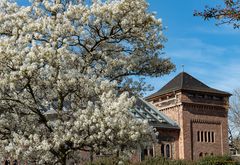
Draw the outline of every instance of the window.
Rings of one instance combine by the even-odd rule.
[[[203,97],[204,99],[204,95],[202,94],[198,94],[197,97],[198,98],[202,99]]]
[[[166,157],[169,158],[170,158],[170,145],[168,143],[166,146]]]
[[[164,147],[165,149],[164,144],[162,144],[161,147],[161,154],[163,158],[165,154],[164,151]]]
[[[153,148],[152,147],[150,148],[146,148],[142,150],[141,151],[141,161],[143,161],[144,160],[146,156],[150,156],[153,157],[154,156],[153,153]]]
[[[144,160],[147,155],[148,157],[148,153],[147,149],[143,149],[141,152],[141,161],[143,161]]]
[[[223,100],[223,97],[217,96],[213,96],[213,99],[218,101]]]
[[[208,132],[208,142],[211,142],[211,134],[212,133]]]
[[[215,142],[215,132],[211,131],[213,132],[209,131],[197,131],[196,138],[197,142],[213,142],[211,143]]]
[[[199,158],[205,157],[210,155],[213,156],[213,153],[209,154],[208,152],[202,153],[201,151],[199,154]]]
[[[161,147],[161,156],[164,157],[168,158],[172,158],[172,148],[171,144],[162,144]]]
[[[153,148],[150,148],[149,151],[149,156],[153,157]]]
[[[206,95],[206,97],[208,100],[212,100],[213,98],[214,97],[210,95]]]
[[[18,164],[17,160],[14,160],[13,163],[13,165],[18,165]]]
[[[205,130],[204,134],[205,134],[204,138],[205,136],[205,142],[207,142],[207,132]]]
[[[165,97],[160,98],[161,100],[160,101],[168,100],[167,99],[166,95]]]
[[[212,141],[210,142],[215,142],[214,132],[211,132],[212,136],[212,140],[211,138]]]
[[[174,98],[176,96],[174,95],[170,95],[166,97],[169,99]]]
[[[195,94],[191,93],[188,93],[188,97],[192,98],[195,97]]]
[[[201,131],[201,142],[203,142],[203,131]]]
[[[10,165],[10,160],[6,160],[5,163],[5,165]]]
[[[146,155],[148,155],[148,150],[146,149],[143,150],[144,155],[148,156]]]
[[[201,132],[197,131],[197,141],[200,142],[200,133]]]

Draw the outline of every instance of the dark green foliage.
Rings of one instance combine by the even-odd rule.
[[[240,165],[240,162],[238,162],[233,159],[229,156],[209,156],[204,158],[203,158],[198,161],[195,162],[182,160],[172,160],[161,157],[155,157],[151,158],[151,157],[146,158],[144,161],[137,163],[130,163],[126,161],[121,163],[118,162],[120,161],[119,159],[115,157],[107,158],[102,158],[97,160],[92,163],[88,163],[85,165]]]
[[[152,158],[148,158],[144,161],[140,163],[134,165],[191,165],[186,163],[188,162],[181,160],[170,160],[165,158],[159,157],[156,157]]]
[[[200,160],[195,164],[197,165],[240,165],[240,163],[235,161],[229,156],[209,156],[207,157],[206,157]]]
[[[233,160],[231,157],[227,156],[211,156],[198,160],[200,161],[194,162],[190,161],[178,160],[171,160],[164,158],[161,157],[149,158],[142,162],[135,165],[240,165],[240,163]]]
[[[118,165],[118,164],[120,165],[120,161],[120,159],[116,157],[103,157],[101,158],[100,158],[96,160],[93,162],[89,162],[84,165]],[[126,161],[121,161],[123,164],[121,164],[122,165],[130,165],[130,163]]]

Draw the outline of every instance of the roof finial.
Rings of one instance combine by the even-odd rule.
[[[180,65],[182,66],[182,72],[184,72],[184,64]]]

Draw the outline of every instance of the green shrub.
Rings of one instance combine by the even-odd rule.
[[[239,163],[235,161],[229,156],[209,156],[205,157],[200,160],[195,164],[197,165],[240,165],[240,163]]]
[[[209,157],[205,157],[196,162],[191,161],[177,160],[171,160],[161,157],[148,158],[142,162],[136,165],[240,165],[240,163],[234,160],[229,156],[207,156]]]
[[[137,163],[134,164],[126,161],[120,164],[120,159],[116,157],[106,157],[100,158],[94,161],[95,162],[88,163],[85,165],[240,165],[240,163],[233,159],[229,156],[207,156],[209,157],[205,157],[195,162],[191,161],[179,160],[172,160],[161,157],[147,157],[144,161]]]
[[[169,163],[167,162],[170,162],[166,159],[161,157],[155,157],[151,158],[153,157],[148,157],[143,161],[138,164],[141,165],[156,165],[160,164],[165,165],[169,165]]]
[[[150,158],[145,158],[147,159],[137,164],[138,165],[188,165],[186,161],[180,160],[172,160],[161,157],[148,157]]]
[[[89,162],[84,165],[130,165],[130,163],[126,161],[122,161],[118,158],[116,157],[101,157],[103,158],[99,158],[93,161],[94,162]],[[118,163],[121,161],[122,163]]]

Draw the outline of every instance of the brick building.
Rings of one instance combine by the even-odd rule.
[[[159,136],[158,139],[159,143],[153,146],[153,148],[143,150],[141,156],[148,155],[163,155],[163,156],[175,159],[181,159],[194,160],[207,155],[221,155],[228,154],[229,150],[228,145],[228,116],[229,98],[232,94],[211,88],[185,72],[182,72],[175,77],[157,92],[145,98],[145,100],[152,104],[159,112],[167,117],[168,124],[174,127],[156,127],[159,132]]]
[[[228,142],[228,101],[231,94],[229,93],[211,88],[206,85],[185,72],[182,72],[175,77],[157,92],[145,98],[145,100],[140,98],[137,101],[134,109],[130,111],[135,118],[146,119],[148,120],[150,125],[154,127],[159,133],[158,138],[158,143],[144,149],[139,150],[132,158],[134,162],[143,160],[147,156],[163,156],[172,159],[178,159],[195,160],[208,155],[223,155],[229,153]],[[89,155],[85,154],[84,160],[89,160]]]

